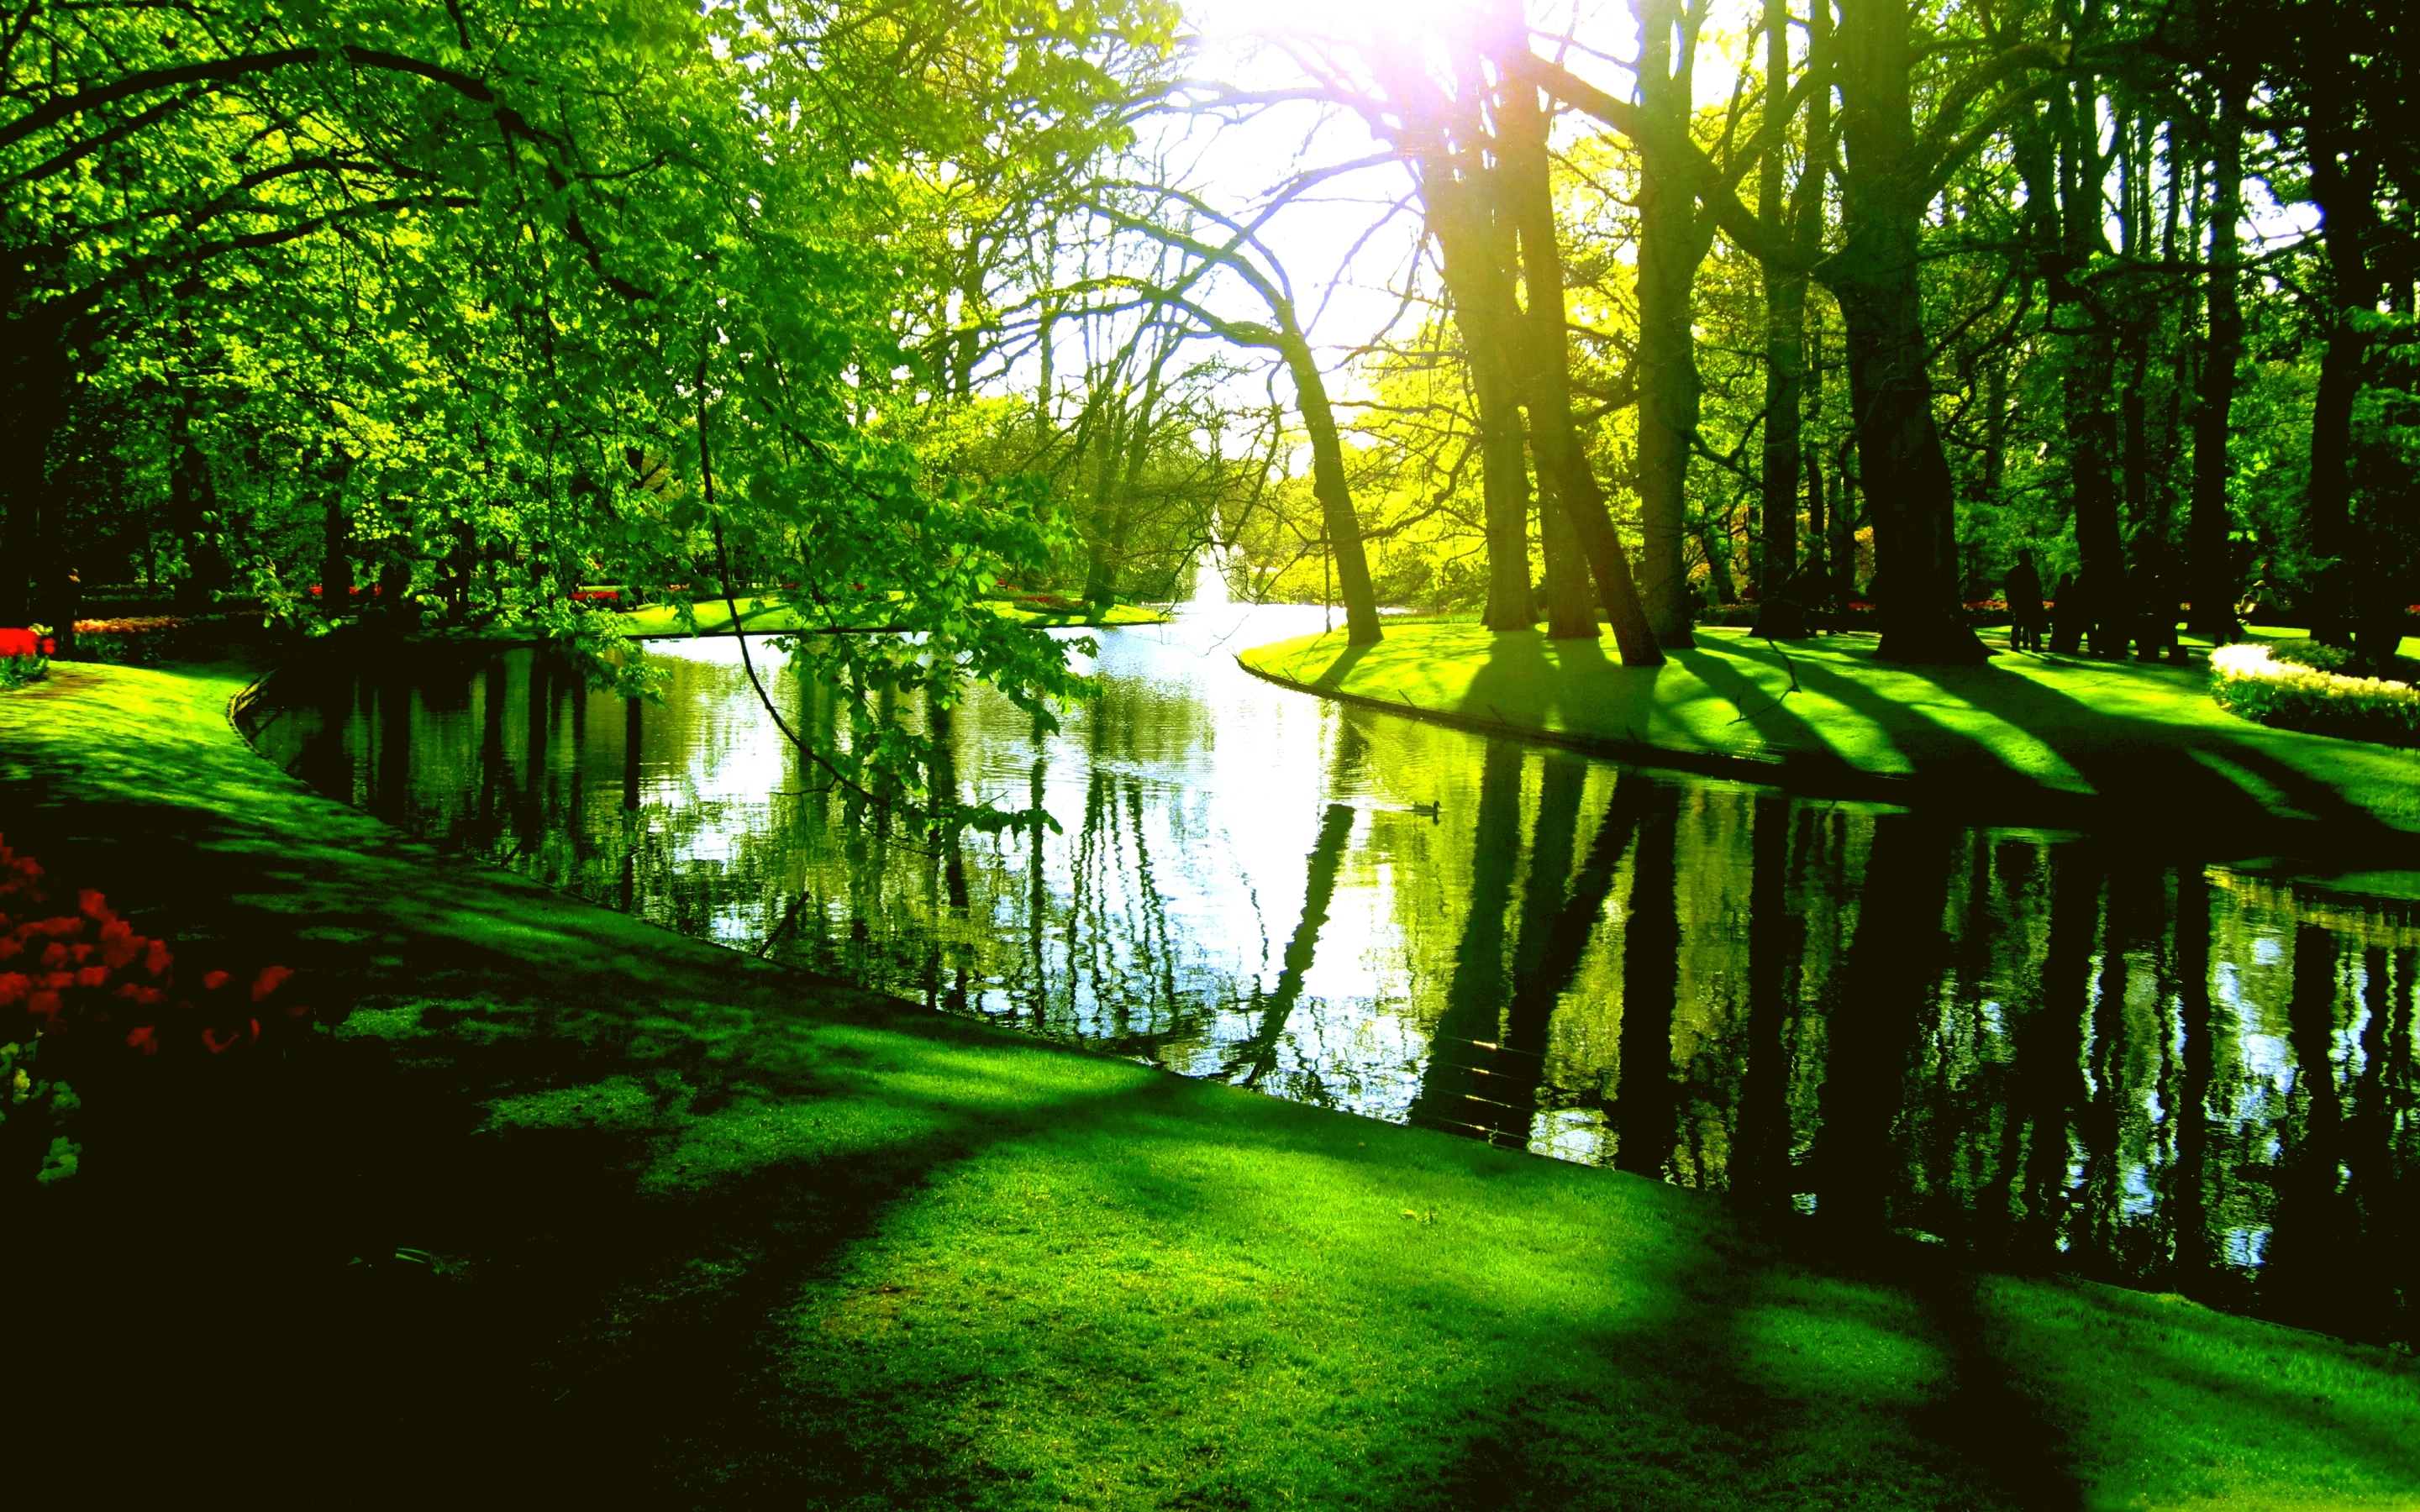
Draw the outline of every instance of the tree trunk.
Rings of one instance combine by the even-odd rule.
[[[1844,609],[1856,595],[1858,506],[1853,475],[1848,468],[1849,448],[1836,461],[1833,482],[1834,505],[1831,514],[1831,569],[1835,604]]]
[[[1572,416],[1563,273],[1554,219],[1546,145],[1546,119],[1532,86],[1513,84],[1503,91],[1499,142],[1504,205],[1517,231],[1528,303],[1521,367],[1533,451],[1542,479],[1551,477],[1555,505],[1564,512],[1586,558],[1625,667],[1654,667],[1664,660],[1602,489],[1583,449]],[[1499,59],[1499,75],[1511,77],[1513,66]],[[1520,52],[1527,55],[1527,32],[1521,34]]]
[[[1438,242],[1450,308],[1466,351],[1478,414],[1489,579],[1484,622],[1492,631],[1528,630],[1534,623],[1528,556],[1529,474],[1513,363],[1520,316],[1508,258],[1497,248],[1507,239],[1487,234],[1484,194],[1460,176],[1433,100],[1421,119],[1420,182],[1427,228]],[[1464,153],[1461,162],[1481,173],[1473,154]],[[1590,613],[1588,635],[1595,635],[1593,613]]]
[[[46,619],[57,595],[52,569],[60,555],[55,536],[60,523],[47,483],[47,461],[53,439],[65,417],[70,375],[58,334],[20,315],[8,322],[14,352],[8,357],[6,421],[16,464],[0,473],[0,626],[18,627],[43,622],[65,638],[73,626]]]
[[[1761,548],[1756,563],[1758,614],[1754,634],[1775,638],[1793,638],[1807,633],[1805,606],[1795,601],[1793,583],[1797,569],[1797,522],[1804,381],[1806,277],[1765,267],[1763,274],[1766,347],[1765,412],[1761,481]],[[1786,160],[1789,80],[1789,15],[1785,0],[1767,0],[1764,21],[1767,53],[1759,214],[1769,225],[1779,221]]]
[[[2116,360],[2107,335],[2088,319],[2085,329],[2067,338],[2063,377],[2074,525],[2084,581],[2090,589],[2091,650],[2099,656],[2121,653],[2127,643],[2124,551],[2114,465],[2119,424],[2108,404]]]
[[[323,617],[332,621],[342,617],[349,609],[353,580],[352,562],[348,548],[349,523],[342,502],[342,486],[340,482],[329,491],[323,505],[323,545],[320,590],[320,609]]]
[[[1174,346],[1164,342],[1159,346],[1133,415],[1125,416],[1124,403],[1114,403],[1096,486],[1095,529],[1085,594],[1088,603],[1106,606],[1115,602],[1133,527],[1156,407],[1163,392],[1163,367]]]
[[[1540,520],[1544,574],[1544,606],[1548,640],[1597,640],[1600,635],[1595,599],[1591,593],[1585,552],[1568,511],[1560,506],[1559,492],[1550,481],[1541,480]]]
[[[2356,612],[2351,525],[2351,420],[2367,357],[2368,335],[2355,324],[2357,316],[2375,312],[2381,284],[2367,247],[2376,221],[2375,196],[2379,175],[2375,158],[2365,151],[2347,154],[2345,142],[2314,131],[2311,146],[2311,195],[2320,208],[2331,296],[2327,337],[2312,417],[2305,517],[2308,546],[2325,563],[2309,595],[2312,633],[2328,643],[2350,647]]]
[[[1475,338],[1466,325],[1466,346],[1471,352],[1471,369],[1478,411],[1488,564],[1488,588],[1485,623],[1491,630],[1527,630],[1536,616],[1528,575],[1528,520],[1530,505],[1526,440],[1512,377],[1504,369],[1500,341],[1493,332],[1487,341]],[[1478,354],[1481,346],[1490,348],[1484,358]]]
[[[1911,112],[1912,20],[1908,0],[1842,0],[1838,42],[1846,161],[1843,200],[1845,240],[1825,272],[1844,315],[1861,480],[1875,531],[1884,629],[1879,656],[1916,663],[1962,663],[1981,660],[1988,653],[1959,613],[1953,485],[1933,413],[1918,274],[1920,225],[1926,200],[1924,166],[1918,159]]]
[[[1803,434],[1803,332],[1807,283],[1803,277],[1776,277],[1768,271],[1765,289],[1767,324],[1764,439],[1761,485],[1761,548],[1758,562],[1759,635],[1787,637],[1805,634],[1805,606],[1794,602],[1792,584],[1798,568],[1797,520]],[[1810,520],[1810,530],[1820,532],[1820,523]]]
[[[2237,387],[2244,324],[2241,306],[2240,230],[2242,216],[2242,146],[2244,102],[2240,87],[2222,85],[2211,156],[2212,182],[2206,289],[2208,323],[2193,416],[2194,471],[2187,532],[2191,631],[2216,645],[2235,640],[2241,630],[2234,609],[2237,591],[2228,497],[2231,409]]]
[[[1324,379],[1307,341],[1289,320],[1279,335],[1280,348],[1297,390],[1298,406],[1313,454],[1313,491],[1319,502],[1347,617],[1349,645],[1376,644],[1384,636],[1345,471],[1340,440]]]
[[[1689,647],[1691,609],[1683,548],[1687,531],[1687,474],[1699,415],[1700,391],[1693,320],[1694,278],[1711,245],[1711,222],[1701,219],[1690,170],[1640,145],[1637,285],[1639,322],[1637,367],[1639,411],[1637,459],[1641,535],[1639,595],[1659,646]],[[1697,15],[1684,13],[1682,0],[1632,0],[1644,45],[1638,72],[1641,111],[1679,141],[1689,140]]]

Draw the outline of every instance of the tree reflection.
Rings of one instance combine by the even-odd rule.
[[[256,740],[305,780],[426,836],[650,918],[947,1007],[1192,1072],[1728,1192],[1762,1215],[1810,1208],[1843,1246],[1899,1231],[1946,1239],[1991,1263],[2055,1264],[2366,1337],[2412,1338],[2420,1267],[2420,1107],[2412,1031],[2420,942],[2409,906],[2299,891],[2107,839],[2012,834],[1679,779],[1361,714],[1321,714],[1317,746],[1250,750],[1253,780],[1221,789],[1182,776],[1205,751],[1283,735],[1222,717],[1174,681],[1122,680],[1056,735],[974,687],[957,708],[900,710],[947,734],[937,782],[962,795],[1011,791],[1063,820],[935,851],[818,783],[786,747],[768,748],[737,668],[678,659],[659,709],[587,691],[571,671],[518,654],[315,683],[281,674]],[[793,675],[783,686],[813,739],[845,739],[839,690]],[[1278,809],[1280,774],[1305,806]]]

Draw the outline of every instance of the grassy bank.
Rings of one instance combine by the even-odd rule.
[[[1132,604],[1118,604],[1094,611],[1056,613],[1017,606],[1004,601],[987,601],[986,607],[1009,619],[1034,625],[1110,627],[1167,623],[1168,612]],[[740,623],[748,632],[771,634],[820,630],[821,620],[799,612],[776,596],[748,596],[737,599]],[[643,637],[674,637],[693,633],[682,625],[676,607],[658,603],[628,611],[623,621],[632,635]],[[696,635],[731,634],[731,608],[720,599],[694,605]]]
[[[2420,1505],[2420,1371],[2397,1357],[2080,1281],[1958,1273],[1934,1249],[1860,1246],[1799,1223],[1761,1234],[1713,1201],[1651,1182],[1313,1110],[953,1022],[683,938],[427,851],[284,778],[243,748],[221,715],[240,673],[66,667],[37,690],[0,697],[0,830],[179,939],[247,941],[300,968],[337,1026],[293,1063],[232,1067],[223,1087],[96,1090],[83,1176],[9,1225],[14,1352],[39,1398],[13,1475],[63,1473],[94,1501],[118,1477],[240,1470],[256,1502],[537,1498],[650,1505],[1096,1507],[2269,1507]]]
[[[2420,857],[2420,756],[2384,747],[2260,727],[2229,715],[2209,699],[2205,669],[2007,654],[1978,667],[1917,668],[1875,661],[1873,637],[1850,633],[1776,646],[1737,630],[1699,629],[1699,645],[1654,670],[1623,670],[1611,641],[1551,641],[1533,632],[1497,635],[1473,624],[1396,626],[1377,647],[1347,648],[1342,631],[1254,648],[1241,656],[1248,669],[1295,687],[1481,728],[1558,739],[1637,759],[1885,801],[1936,801],[2012,824],[2085,825],[2118,818],[2254,853],[2352,850],[2410,862]]]

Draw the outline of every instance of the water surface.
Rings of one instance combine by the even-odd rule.
[[[1098,638],[1102,695],[1047,738],[1004,701],[978,692],[951,723],[960,793],[1046,808],[1058,823],[927,852],[817,785],[763,713],[729,639],[659,644],[674,671],[660,708],[597,695],[526,650],[336,677],[280,674],[254,724],[259,748],[314,785],[427,838],[672,927],[1025,1030],[1320,1105],[1727,1193],[1739,1204],[1960,1246],[1991,1264],[2050,1264],[2364,1337],[2411,1341],[2420,1295],[2420,1090],[2412,1041],[2420,933],[2405,903],[2278,885],[2128,840],[1978,828],[1925,816],[1636,768],[1336,705],[1251,679],[1233,651],[1318,627],[1319,609],[1215,608]],[[832,700],[760,648],[775,697],[816,739],[833,739]]]

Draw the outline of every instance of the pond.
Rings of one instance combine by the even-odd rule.
[[[2058,1267],[2364,1338],[2410,1342],[2420,1330],[2420,1085],[2412,1042],[2420,923],[2408,904],[2151,851],[2130,837],[2003,830],[1643,769],[1333,704],[1252,679],[1233,651],[1320,627],[1319,609],[1201,607],[1166,626],[1098,633],[1101,696],[1046,738],[1004,701],[977,692],[952,722],[960,793],[1045,808],[1057,822],[932,852],[906,843],[814,783],[761,710],[729,639],[659,643],[673,672],[660,707],[597,695],[528,650],[338,674],[281,673],[251,717],[256,748],[310,783],[427,839],[676,929],[1026,1031],[1303,1102],[1715,1191],[1748,1208],[1957,1246],[1991,1265]],[[832,700],[763,651],[785,714],[829,737]]]

